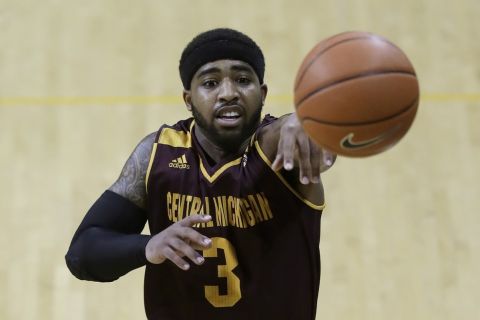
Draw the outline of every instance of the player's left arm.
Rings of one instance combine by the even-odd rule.
[[[295,113],[285,115],[268,125],[262,128],[260,135],[260,144],[264,152],[272,162],[272,168],[277,171],[283,168],[288,171],[298,171],[298,176],[299,182],[303,184],[320,183],[320,173],[325,172],[335,164],[336,154],[317,146],[308,136],[304,131]]]

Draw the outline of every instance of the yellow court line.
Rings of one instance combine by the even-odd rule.
[[[97,105],[109,106],[116,105],[175,105],[184,104],[181,95],[141,96],[36,96],[22,96],[0,97],[0,107],[31,106],[74,106]],[[480,102],[480,93],[426,93],[421,95],[420,102]],[[293,95],[289,94],[274,94],[268,96],[268,104],[293,104]]]
[[[421,95],[420,101],[439,102],[480,102],[480,93],[427,93]]]
[[[28,105],[51,106],[56,105],[73,106],[78,105],[82,106],[87,105],[121,105],[125,104],[144,105],[156,104],[175,105],[183,103],[181,95],[164,95],[162,96],[70,96],[72,97],[64,96],[39,96],[35,97],[31,96],[17,97],[0,97],[0,106],[24,106]]]

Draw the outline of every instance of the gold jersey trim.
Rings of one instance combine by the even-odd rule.
[[[163,128],[160,134],[158,141],[159,144],[168,145],[173,147],[190,148],[192,147],[191,133],[189,132],[178,131],[174,129],[170,128]]]
[[[199,155],[199,160],[200,168],[201,172],[206,179],[211,183],[213,183],[224,171],[233,166],[238,165],[241,163],[242,158],[238,158],[229,162],[225,164],[217,170],[214,174],[210,176],[206,170],[203,164],[203,162],[200,156]]]
[[[151,153],[149,162],[147,170],[145,180],[145,184],[146,192],[148,195],[148,183],[151,170],[156,152],[158,144],[159,143],[154,143],[153,146]]]
[[[299,199],[307,205],[313,209],[321,211],[325,208],[325,204],[318,205],[313,203],[306,199],[297,192],[285,179],[279,172],[275,171],[272,169],[277,176],[284,185]],[[260,156],[267,165],[271,168],[272,164],[261,148],[257,140],[256,142],[255,140],[255,146]]]

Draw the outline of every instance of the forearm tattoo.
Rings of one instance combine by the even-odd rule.
[[[145,209],[146,201],[146,188],[145,184],[146,174],[155,137],[155,134],[150,134],[139,143],[125,164],[117,181],[108,189],[128,199],[140,207]]]

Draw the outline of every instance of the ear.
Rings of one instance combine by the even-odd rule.
[[[192,110],[191,93],[191,91],[189,90],[185,90],[184,88],[183,93],[183,99],[187,108],[187,110],[191,112]]]
[[[261,88],[262,100],[262,106],[264,105],[268,90],[268,88],[266,84],[262,84],[260,88]]]

